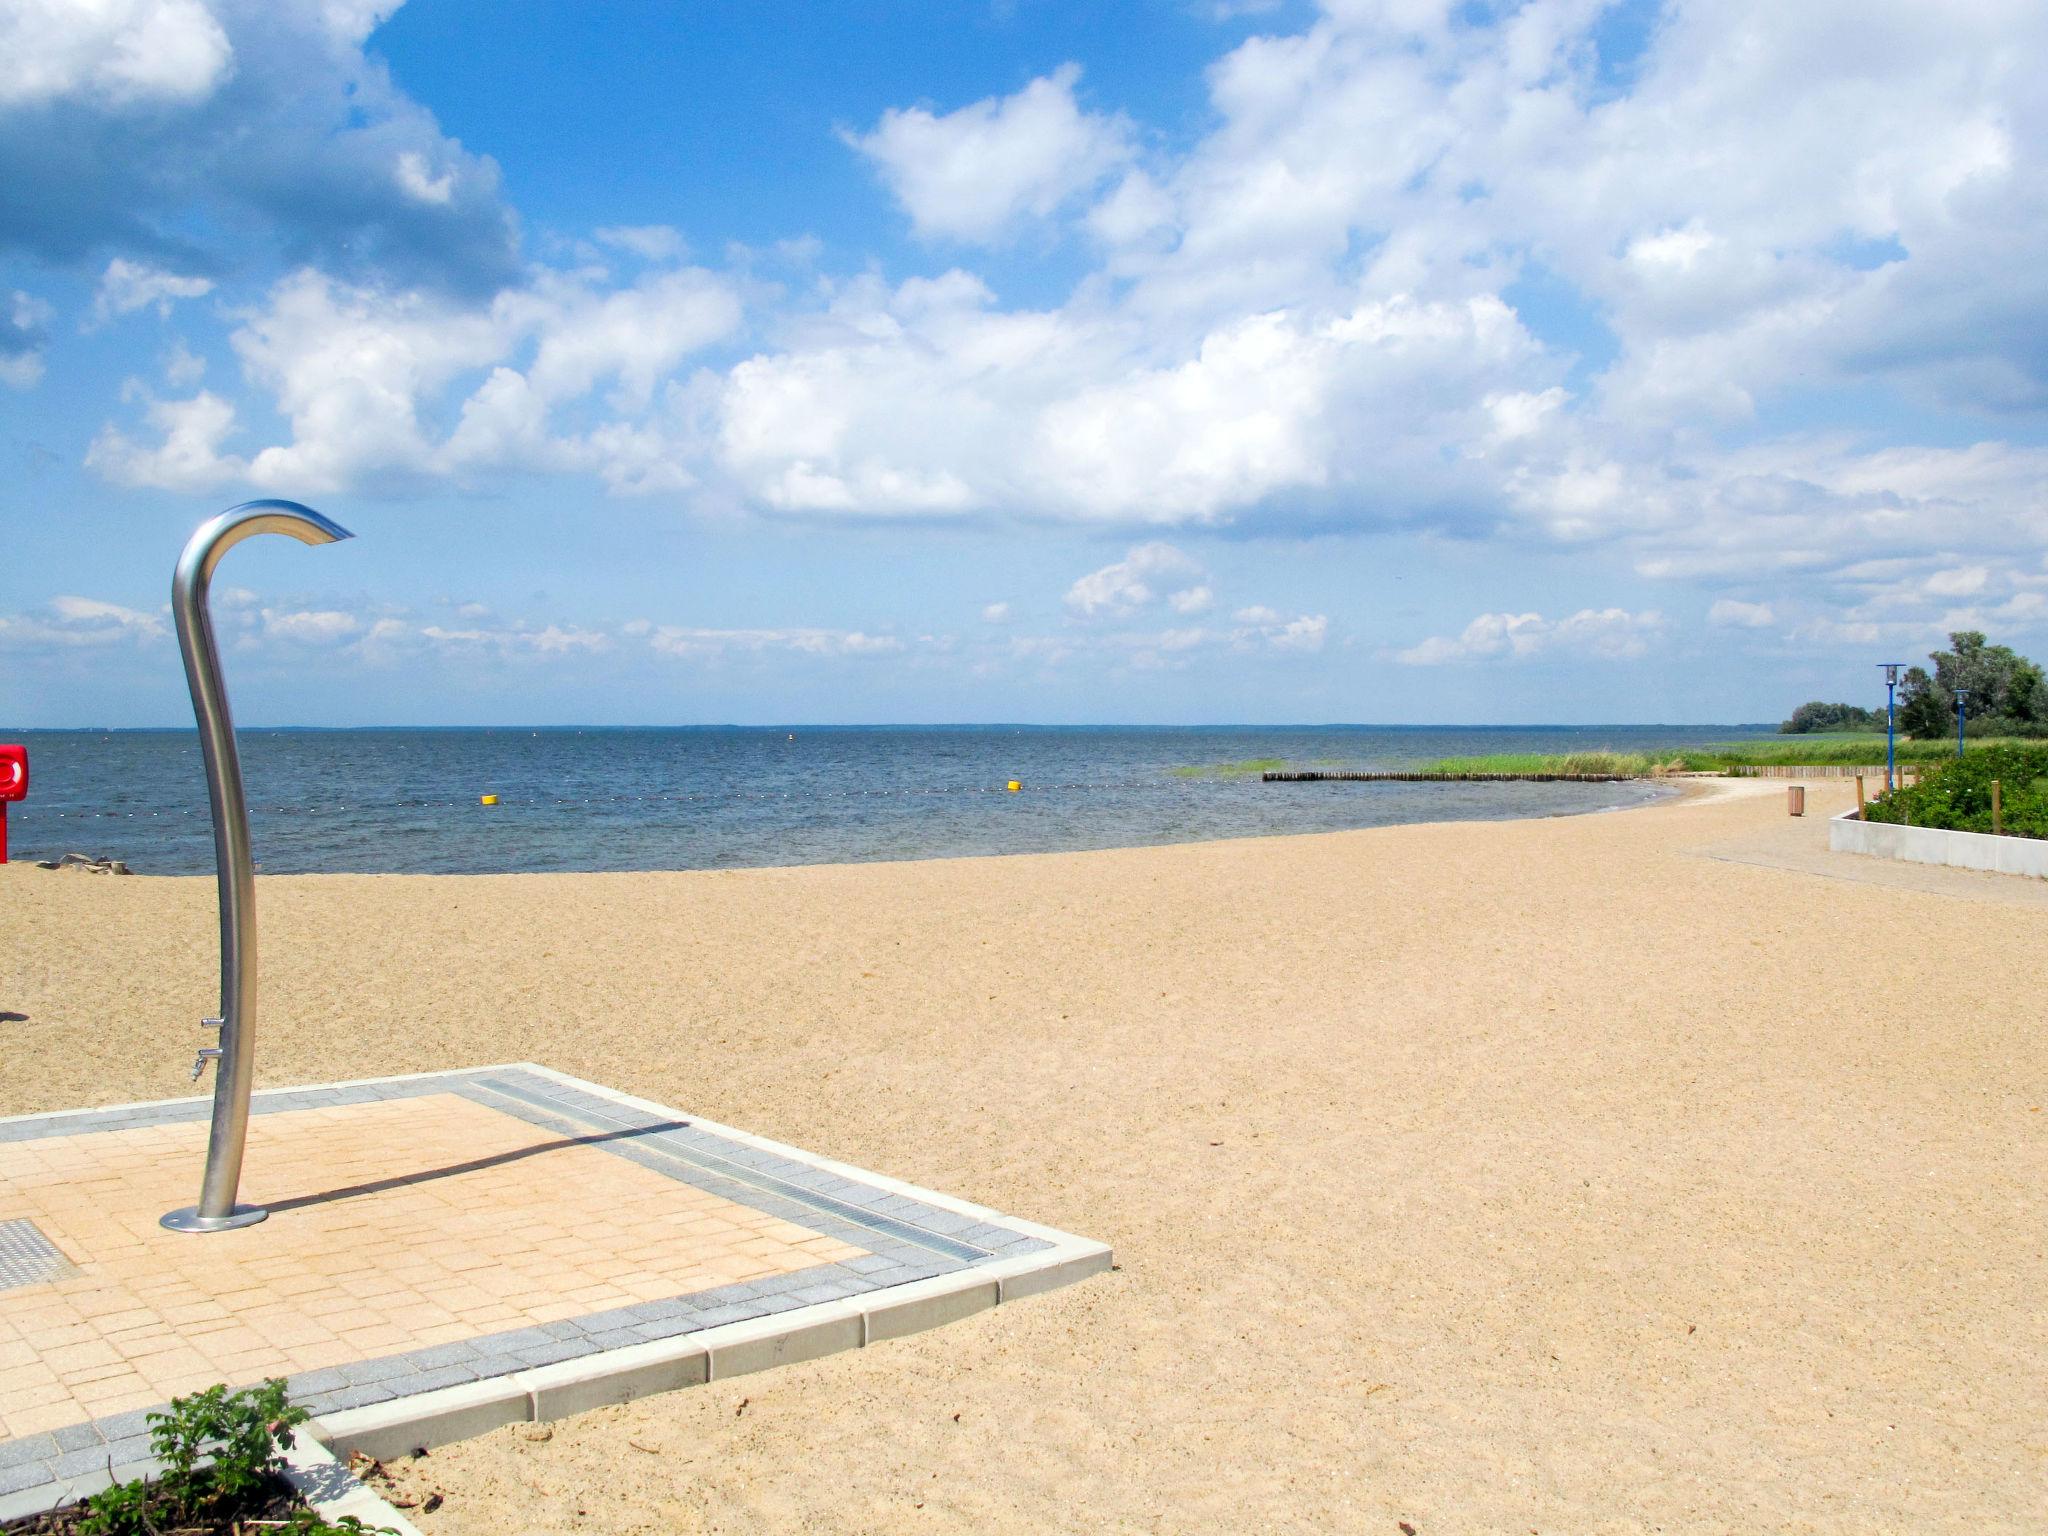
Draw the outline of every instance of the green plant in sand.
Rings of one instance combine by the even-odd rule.
[[[245,1512],[263,1507],[282,1478],[283,1452],[294,1444],[294,1430],[310,1417],[305,1409],[288,1403],[286,1381],[274,1378],[257,1387],[235,1392],[220,1384],[170,1402],[168,1411],[148,1415],[152,1450],[163,1469],[156,1477],[115,1485],[81,1502],[78,1536],[168,1536],[172,1532],[241,1530]],[[372,1530],[351,1517],[332,1525],[310,1510],[300,1509],[264,1528],[302,1536],[347,1536]]]

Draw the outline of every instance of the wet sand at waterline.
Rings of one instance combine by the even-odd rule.
[[[418,1523],[433,1536],[704,1531],[1302,1531],[2039,1530],[2048,1519],[2048,1051],[2041,992],[2048,895],[2038,883],[1825,855],[1825,816],[1850,802],[1847,785],[1813,784],[1806,819],[1788,819],[1781,785],[1575,819],[1420,826],[1095,853],[685,874],[263,878],[262,1083],[274,1086],[525,1058],[1116,1245],[1118,1271],[903,1341],[448,1447],[395,1470],[402,1489],[446,1498]],[[179,1095],[216,985],[212,881],[59,874],[0,869],[0,1113]]]

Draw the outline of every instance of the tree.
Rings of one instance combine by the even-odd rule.
[[[1950,650],[1929,653],[1935,668],[1931,676],[1925,668],[1913,667],[1905,675],[1900,701],[1899,724],[1907,734],[1926,739],[1954,733],[1957,690],[1968,691],[1968,714],[1973,718],[2010,725],[2019,731],[2048,724],[2048,681],[2041,667],[2007,647],[1990,645],[1982,632],[1962,631],[1950,633]]]
[[[1778,727],[1781,734],[1801,734],[1836,731],[1861,731],[1882,728],[1885,723],[1883,713],[1848,704],[1811,701],[1797,707],[1789,718]]]

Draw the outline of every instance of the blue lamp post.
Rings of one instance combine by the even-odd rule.
[[[1901,663],[1886,663],[1881,665],[1886,673],[1887,699],[1887,764],[1886,787],[1888,793],[1896,788],[1895,755],[1895,692],[1901,669],[1907,664]]]
[[[1955,690],[1957,729],[1957,746],[1958,756],[1962,755],[1965,749],[1964,741],[1965,737],[1966,702],[1969,690],[1960,688]]]

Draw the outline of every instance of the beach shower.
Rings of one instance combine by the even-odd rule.
[[[239,756],[208,607],[211,577],[224,554],[241,541],[263,533],[283,534],[313,546],[351,538],[351,533],[313,510],[289,501],[259,500],[232,507],[195,529],[176,562],[171,603],[207,772],[217,870],[221,963],[220,1014],[203,1022],[219,1031],[219,1045],[201,1048],[192,1067],[195,1082],[210,1060],[218,1064],[207,1154],[199,1204],[166,1213],[160,1224],[174,1231],[207,1232],[235,1229],[263,1221],[266,1209],[236,1204],[249,1116],[257,994],[257,935],[254,905],[254,866]]]

